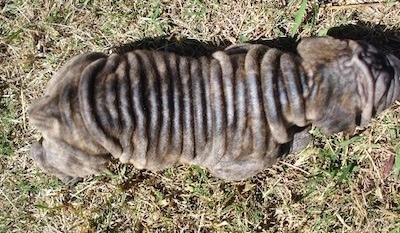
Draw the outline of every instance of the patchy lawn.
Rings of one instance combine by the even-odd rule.
[[[400,232],[400,182],[398,176],[400,165],[400,106],[396,105],[371,122],[368,127],[358,129],[354,136],[346,137],[341,134],[326,137],[313,128],[313,140],[309,147],[300,154],[290,156],[282,162],[258,175],[242,182],[229,182],[212,177],[206,170],[196,166],[180,166],[156,173],[139,171],[128,165],[112,164],[107,172],[89,178],[70,189],[51,176],[44,174],[33,162],[29,155],[30,144],[40,138],[40,134],[28,122],[26,110],[30,103],[41,95],[45,85],[54,72],[72,56],[88,51],[112,52],[137,46],[164,49],[176,47],[186,54],[223,47],[233,43],[257,41],[269,44],[291,51],[299,38],[315,35],[332,35],[367,40],[385,51],[400,55],[400,4],[395,1],[362,1],[358,0],[314,1],[252,1],[182,0],[158,1],[102,1],[82,0],[76,1],[0,0],[0,217],[0,232],[387,232]],[[392,169],[386,167],[390,158],[396,162]]]

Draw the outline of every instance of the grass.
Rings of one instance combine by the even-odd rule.
[[[99,51],[107,53],[117,51],[117,47],[147,38],[171,38],[171,47],[186,39],[192,39],[206,44],[206,49],[226,46],[233,43],[271,39],[279,46],[290,50],[294,43],[279,43],[282,36],[293,42],[302,37],[327,34],[368,40],[384,50],[399,55],[400,5],[394,1],[375,1],[369,4],[348,0],[325,1],[325,4],[314,1],[236,1],[238,2],[209,0],[177,1],[59,1],[20,0],[0,2],[0,183],[0,232],[381,232],[400,232],[400,183],[398,178],[400,167],[400,109],[399,104],[385,112],[351,137],[339,134],[328,137],[320,134],[318,129],[313,129],[313,141],[307,149],[299,154],[290,156],[282,162],[256,176],[240,182],[230,182],[214,178],[201,167],[179,166],[157,173],[139,171],[128,165],[112,164],[107,172],[88,178],[73,188],[66,187],[53,177],[45,174],[35,165],[29,156],[30,144],[40,138],[40,134],[30,125],[25,110],[33,100],[41,95],[46,83],[54,72],[72,56],[87,51]],[[188,45],[184,53],[193,53],[204,48]],[[350,24],[357,24],[367,31],[356,31]],[[386,166],[392,156],[395,165],[392,170]],[[154,46],[151,42],[142,46]]]

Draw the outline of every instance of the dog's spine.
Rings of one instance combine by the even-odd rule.
[[[194,163],[210,167],[222,160],[231,161],[243,159],[248,155],[267,157],[272,143],[282,144],[291,141],[293,136],[289,129],[294,125],[305,125],[303,93],[308,88],[308,82],[300,64],[298,57],[261,46],[249,50],[243,54],[230,55],[222,51],[214,54],[212,58],[192,58],[154,51],[137,51],[119,55],[112,55],[106,59],[99,59],[87,67],[81,75],[79,87],[80,110],[87,128],[112,155],[124,162],[130,162],[138,168],[161,169],[179,162]]]

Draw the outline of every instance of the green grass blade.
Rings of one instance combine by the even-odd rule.
[[[354,168],[357,164],[354,162],[352,162],[346,166],[343,171],[341,175],[336,183],[336,185],[342,184],[343,180],[347,180],[348,179],[348,175],[352,172]]]
[[[396,177],[400,174],[400,150],[396,150],[395,165],[394,169],[394,173]]]
[[[300,7],[296,14],[295,19],[295,23],[293,29],[292,27],[291,36],[293,37],[295,35],[299,28],[301,24],[306,11],[307,0],[302,0]]]

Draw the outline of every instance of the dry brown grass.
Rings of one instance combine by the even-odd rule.
[[[57,180],[43,173],[34,165],[28,154],[31,143],[39,139],[39,133],[28,124],[26,109],[33,99],[42,95],[42,90],[51,76],[68,58],[86,51],[114,52],[116,46],[145,38],[164,37],[177,40],[189,38],[219,46],[245,41],[251,41],[290,36],[295,23],[294,19],[301,1],[223,1],[209,0],[179,1],[93,1],[89,0],[45,1],[34,0],[0,1],[0,170],[0,232],[256,232],[400,232],[400,182],[394,171],[384,171],[390,155],[400,158],[400,107],[396,106],[382,114],[367,127],[348,140],[340,134],[329,137],[322,136],[315,129],[313,143],[304,152],[289,157],[283,162],[253,178],[240,182],[229,182],[214,178],[200,167],[179,166],[157,173],[137,170],[128,165],[112,164],[109,171],[89,178],[70,190]],[[364,38],[393,53],[399,54],[400,4],[395,1],[339,1],[307,1],[306,14],[294,38],[326,34],[330,28],[351,24],[360,24],[369,29],[365,34],[350,33],[353,37]]]

